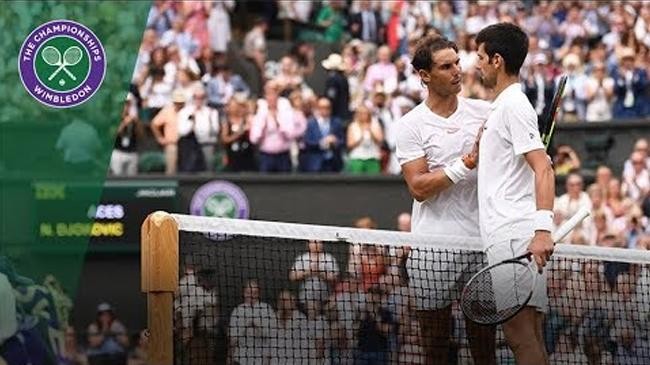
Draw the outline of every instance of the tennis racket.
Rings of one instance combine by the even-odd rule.
[[[532,253],[527,253],[486,267],[471,277],[464,287],[461,296],[460,302],[461,308],[467,318],[478,324],[491,325],[504,323],[522,310],[530,301],[536,285],[536,266],[531,263]],[[582,209],[557,229],[553,236],[553,241],[557,242],[564,238],[571,230],[590,214],[589,209]]]
[[[75,65],[79,63],[83,57],[83,52],[79,47],[75,46],[69,47],[62,56],[59,50],[52,46],[48,46],[43,49],[42,57],[47,64],[51,66],[59,66],[48,78],[48,80],[52,80],[60,71],[64,71],[72,80],[76,80],[75,75],[70,72],[66,67]]]
[[[559,108],[560,103],[564,92],[567,81],[567,76],[565,75],[560,78],[557,89],[552,99],[551,106],[546,114],[543,118],[541,125],[541,138],[547,151],[551,143],[555,127],[556,118]]]

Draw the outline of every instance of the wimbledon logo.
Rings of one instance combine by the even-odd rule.
[[[79,23],[68,20],[54,20],[40,26],[31,32],[22,45],[18,59],[20,75],[23,85],[30,94],[41,103],[54,108],[69,108],[83,103],[91,98],[100,87],[103,81],[106,69],[106,56],[103,46],[95,34],[87,27]]]

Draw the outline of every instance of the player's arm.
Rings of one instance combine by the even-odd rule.
[[[454,184],[445,173],[443,168],[437,168],[430,172],[428,166],[426,158],[422,157],[406,163],[402,165],[402,171],[410,193],[413,198],[419,202],[424,201],[448,188]]]
[[[555,178],[554,171],[546,152],[542,149],[535,149],[524,154],[525,159],[534,172],[535,176],[535,183],[536,203],[537,211],[535,221],[535,235],[529,247],[529,249],[534,255],[539,267],[543,267],[546,263],[553,251],[553,242],[551,237],[551,233],[553,218],[553,207],[555,195]]]
[[[482,128],[480,128],[472,151],[453,162],[447,166],[430,170],[425,157],[421,157],[402,164],[402,171],[410,193],[415,200],[422,202],[439,193],[465,178],[470,171],[475,168],[478,162],[478,152],[479,144],[482,133]]]

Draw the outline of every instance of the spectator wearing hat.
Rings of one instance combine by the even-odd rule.
[[[545,114],[552,101],[555,87],[552,76],[548,69],[548,58],[546,54],[540,52],[533,56],[531,64],[529,68],[523,84],[524,92],[528,99],[535,109],[536,113],[540,117]]]
[[[582,62],[579,55],[570,52],[563,60],[562,64],[567,76],[567,81],[562,102],[563,119],[566,121],[584,121],[586,113],[586,103],[585,88],[586,78],[582,66]],[[559,83],[559,75],[557,80]]]
[[[328,73],[327,79],[325,85],[325,96],[330,100],[332,107],[332,116],[339,118],[342,120],[347,121],[350,116],[349,103],[350,105],[350,90],[347,77],[345,75],[345,66],[341,55],[334,53],[328,56],[321,64]]]
[[[163,149],[165,157],[165,175],[175,175],[177,170],[178,150],[177,144],[179,139],[178,128],[178,112],[184,107],[186,100],[184,93],[177,89],[172,95],[172,103],[164,107],[154,118],[151,123],[151,130],[156,140]]]
[[[96,320],[88,326],[88,347],[87,351],[89,364],[92,365],[126,365],[127,359],[127,352],[129,344],[129,340],[126,327],[118,320],[111,305],[107,303],[101,303],[97,308]]]
[[[635,53],[633,49],[629,48],[624,48],[621,52],[618,70],[613,74],[615,99],[613,109],[614,118],[639,118],[644,116],[645,98],[644,94],[648,84],[648,78],[645,70],[635,66]]]
[[[215,149],[219,134],[219,115],[217,110],[208,107],[206,103],[206,92],[202,86],[197,86],[194,91],[192,102],[187,104],[184,108],[179,111],[178,131],[180,139],[195,138],[191,145],[196,149],[189,151],[185,151],[181,146],[185,144],[179,143],[179,171],[196,172],[205,170],[212,171],[214,166]],[[193,163],[193,161],[202,161],[202,163]],[[198,159],[194,160],[192,156],[198,157]]]

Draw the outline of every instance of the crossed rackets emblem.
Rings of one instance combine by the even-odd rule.
[[[80,62],[83,56],[81,48],[77,46],[72,46],[66,49],[62,56],[58,49],[53,46],[48,46],[43,49],[42,56],[43,60],[50,66],[58,66],[56,70],[48,77],[48,81],[51,81],[59,72],[64,71],[72,80],[76,81],[77,79],[75,75],[66,68],[70,66],[74,66]]]

